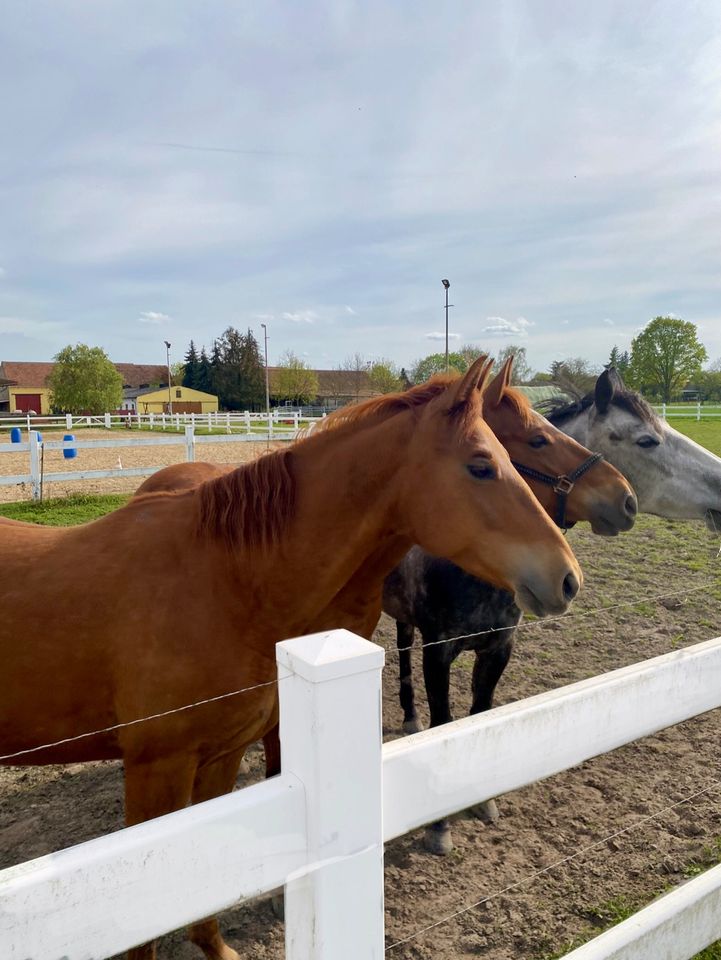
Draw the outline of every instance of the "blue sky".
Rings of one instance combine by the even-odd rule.
[[[233,3],[31,1],[5,5],[0,26],[0,212],[0,359],[47,360],[67,343],[100,344],[117,361],[164,362],[166,338],[179,360],[190,339],[209,345],[226,328],[268,325],[271,363],[289,348],[317,367],[332,367],[354,352],[407,364],[443,346],[443,277],[451,279],[451,345],[474,341],[492,352],[512,342],[525,344],[532,367],[544,370],[553,359],[581,355],[601,364],[615,342],[621,347],[654,315],[670,313],[695,322],[713,360],[721,355],[721,6],[716,0],[585,4],[549,0],[460,3]]]

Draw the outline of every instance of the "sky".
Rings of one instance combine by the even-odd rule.
[[[171,341],[171,360],[181,360],[190,340],[209,348],[229,325],[267,335],[270,364],[290,349],[316,368],[332,368],[356,353],[404,365],[444,347],[444,278],[450,279],[450,347],[474,342],[492,353],[511,343],[525,346],[531,367],[545,370],[553,360],[578,355],[602,365],[614,344],[623,350],[653,316],[672,314],[695,323],[712,360],[721,356],[721,5],[718,0],[579,4],[546,0],[490,2],[238,2],[32,0],[3,7],[0,35],[0,360],[49,360],[68,343],[100,344],[116,362],[165,362],[165,340]]]

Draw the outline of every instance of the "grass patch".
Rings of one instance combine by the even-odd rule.
[[[713,420],[691,420],[673,418],[668,421],[670,426],[674,427],[679,432],[705,447],[717,455],[721,456],[721,417]]]
[[[79,494],[68,497],[47,499],[42,502],[29,502],[0,504],[0,515],[12,519],[47,525],[62,526],[84,523],[98,518],[122,506],[130,499],[129,495],[122,494],[104,495],[87,495]]]

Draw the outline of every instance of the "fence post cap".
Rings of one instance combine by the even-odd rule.
[[[280,642],[276,646],[276,657],[279,667],[312,682],[319,682],[349,676],[384,666],[385,652],[383,648],[344,629],[336,629]]]

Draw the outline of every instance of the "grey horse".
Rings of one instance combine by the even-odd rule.
[[[450,666],[462,651],[474,651],[471,715],[491,708],[495,688],[507,664],[513,648],[515,630],[522,616],[511,595],[472,577],[448,561],[436,559],[415,546],[385,580],[383,610],[397,621],[401,704],[404,714],[403,728],[407,734],[421,730],[415,707],[410,654],[416,627],[422,635],[424,676],[432,727],[452,720],[449,702]],[[711,530],[721,531],[721,459],[659,419],[639,394],[626,388],[617,372],[611,368],[599,376],[594,391],[579,401],[558,406],[547,413],[549,421],[589,449],[599,452],[626,476],[636,491],[640,511],[671,519],[704,519]],[[453,848],[449,824],[444,820],[426,829],[425,844],[433,853],[446,854]],[[495,820],[499,814],[494,800],[473,809],[482,818]]]

